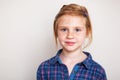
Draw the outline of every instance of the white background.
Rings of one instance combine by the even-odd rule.
[[[107,74],[108,80],[116,80],[120,79],[120,64],[119,60],[120,52],[120,6],[120,0],[0,0],[0,80],[36,80],[36,72],[38,67],[41,62],[55,55],[57,50],[58,50],[55,45],[54,41],[53,32],[53,22],[55,15],[56,15],[63,4],[75,3],[86,6],[89,12],[91,20],[93,27],[93,41],[90,47],[85,50],[89,52],[92,54],[94,60],[101,64],[105,69]]]

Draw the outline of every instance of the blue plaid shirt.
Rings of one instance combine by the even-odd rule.
[[[93,62],[91,55],[87,52],[83,52],[87,55],[87,59],[86,59],[82,62],[75,65],[70,75],[69,75],[67,67],[64,63],[63,65],[59,57],[59,56],[62,51],[62,49],[58,51],[57,55],[50,59],[42,63],[41,64],[38,69],[37,72],[37,80],[107,80],[106,75],[104,70],[99,64],[94,61]]]

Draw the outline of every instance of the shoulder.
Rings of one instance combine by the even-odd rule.
[[[54,60],[54,57],[53,57],[49,59],[44,61],[38,66],[37,73],[37,80],[42,79],[40,78],[45,78],[45,80],[46,80],[46,75],[44,75],[48,72],[46,71],[49,71],[50,67],[50,63],[53,58]]]
[[[50,63],[53,58],[51,58],[49,59],[44,61],[38,66],[37,73],[37,80],[47,80],[47,74],[46,76],[47,72],[48,70],[49,72],[50,64]]]
[[[41,63],[38,68],[38,70],[43,69],[49,68],[47,67],[49,66],[54,62],[55,58],[55,56],[42,62]]]
[[[103,65],[101,65],[97,62],[93,60],[92,61],[92,65],[96,71],[103,73],[105,71],[103,67],[101,66]]]
[[[41,62],[39,66],[42,67],[42,66],[46,66],[50,65],[50,63],[53,58],[54,57],[51,58],[46,60],[42,62]]]
[[[88,69],[91,74],[92,72],[94,76],[97,76],[95,77],[101,80],[101,77],[103,80],[107,80],[103,78],[106,78],[106,74],[105,70],[99,63],[92,59],[92,57],[90,53],[86,52],[85,53],[88,57],[84,62],[84,63]]]
[[[87,55],[87,59],[84,61],[84,65],[85,63],[87,67],[88,65],[88,68],[96,70],[100,72],[104,71],[104,69],[99,63],[92,59],[92,57],[90,53],[88,52],[83,52]]]
[[[60,49],[55,56],[51,57],[51,58],[44,61],[39,65],[38,70],[42,68],[42,71],[44,69],[48,69],[49,68],[53,66],[51,65],[53,65],[57,62],[59,58],[59,54],[61,53],[62,49]]]
[[[94,74],[99,78],[101,78],[105,80],[106,80],[106,74],[105,70],[102,65],[101,65],[97,62],[93,60],[92,61],[91,70],[95,72]]]

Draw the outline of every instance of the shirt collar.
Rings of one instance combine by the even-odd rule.
[[[62,63],[59,57],[59,56],[62,51],[62,49],[60,49],[57,53],[55,57],[54,55],[54,57],[50,59],[50,64],[61,63]]]
[[[91,57],[90,53],[86,52],[84,52],[87,56],[87,58],[82,62],[77,64],[82,64],[88,69],[89,69],[92,63],[92,55]],[[50,64],[60,63],[61,64],[62,63],[59,57],[60,53],[61,55],[62,49],[60,49],[57,53],[55,57],[54,55],[54,57],[50,59]]]
[[[92,55],[91,57],[90,53],[86,52],[83,53],[87,55],[87,57],[82,63],[88,70],[91,66],[93,61],[92,60]]]

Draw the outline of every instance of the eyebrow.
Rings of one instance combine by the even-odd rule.
[[[84,28],[84,26],[74,26],[76,27],[72,27],[75,28]],[[66,26],[59,26],[59,28],[69,28]]]

